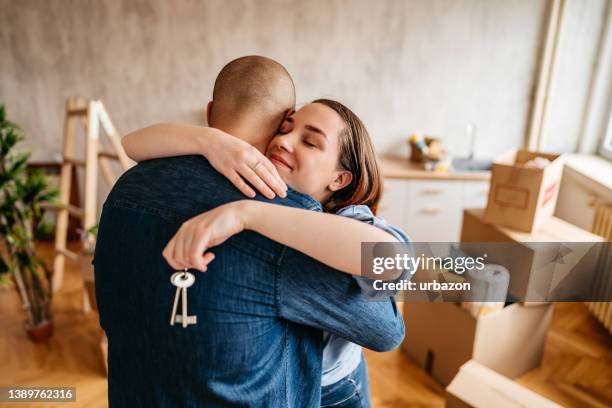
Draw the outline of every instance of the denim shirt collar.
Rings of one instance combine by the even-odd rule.
[[[297,203],[306,209],[314,211],[322,212],[323,210],[321,203],[310,196],[306,194],[299,192],[288,186],[287,193],[287,199],[291,200]]]

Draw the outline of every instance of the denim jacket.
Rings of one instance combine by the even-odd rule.
[[[362,348],[355,344],[341,337],[325,332],[323,337],[324,341],[322,387],[330,386],[351,374],[360,365],[362,358]],[[374,215],[368,206],[362,205],[350,205],[339,210],[336,215],[343,216],[367,223],[385,231],[410,248],[410,239],[401,229],[389,224],[383,219]],[[353,276],[360,287],[363,294],[371,299],[376,298],[380,300],[388,299],[392,301],[397,292],[383,291],[375,291],[372,286],[373,281],[369,278]],[[397,280],[409,279],[413,276],[406,270]]]
[[[320,404],[322,337],[323,330],[374,350],[382,351],[394,348],[403,340],[404,325],[395,303],[368,300],[352,277],[334,270],[307,256],[250,231],[244,231],[211,250],[217,255],[206,273],[195,272],[197,281],[188,291],[188,313],[197,316],[197,324],[183,328],[179,325],[170,326],[169,321],[175,290],[169,280],[172,270],[162,257],[162,249],[185,220],[222,204],[245,198],[200,155],[145,161],[126,172],[118,181],[104,204],[94,260],[96,291],[101,324],[109,340],[109,362],[108,390],[110,407],[315,407]],[[320,210],[320,203],[291,189],[285,199],[276,198],[273,202],[293,207]]]

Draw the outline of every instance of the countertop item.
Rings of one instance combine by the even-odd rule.
[[[384,178],[391,179],[411,179],[434,180],[475,180],[488,181],[491,176],[490,171],[477,171],[461,172],[451,171],[447,173],[438,173],[423,170],[419,165],[410,162],[407,158],[391,156],[379,156],[378,159],[382,172]]]

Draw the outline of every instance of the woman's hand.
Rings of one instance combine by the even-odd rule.
[[[211,252],[203,253],[209,248],[220,244],[232,236],[239,233],[246,228],[247,222],[246,218],[247,214],[246,208],[251,202],[246,200],[225,204],[190,219],[183,224],[166,246],[162,253],[167,262],[175,269],[193,268],[203,272],[207,270],[207,265],[215,258]]]
[[[216,129],[212,136],[202,139],[202,147],[205,156],[214,168],[232,182],[242,193],[251,198],[255,197],[255,192],[245,181],[247,181],[267,198],[272,199],[277,194],[281,197],[285,197],[287,188],[274,165],[258,150],[248,143],[220,130]]]

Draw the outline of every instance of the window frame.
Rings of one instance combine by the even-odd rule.
[[[605,133],[600,145],[599,152],[600,155],[612,161],[612,108],[611,106],[608,116],[608,121]]]

